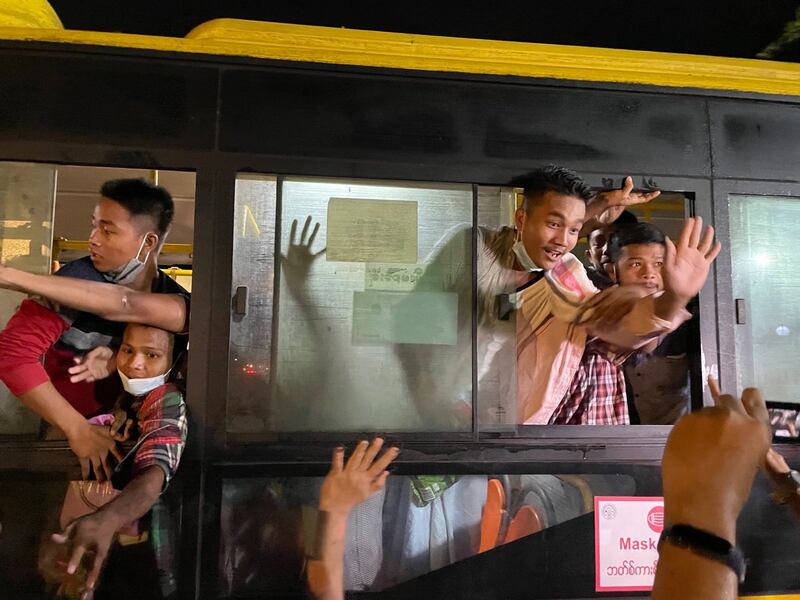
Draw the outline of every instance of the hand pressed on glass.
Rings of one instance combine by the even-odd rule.
[[[320,499],[320,510],[330,513],[349,513],[351,509],[384,487],[388,473],[385,469],[399,453],[399,449],[395,447],[386,451],[379,457],[377,456],[384,442],[381,438],[375,438],[371,443],[361,441],[345,464],[344,459],[344,448],[339,447],[334,450],[331,469],[323,482]]]

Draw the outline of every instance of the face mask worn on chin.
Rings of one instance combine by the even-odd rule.
[[[514,244],[512,250],[516,256],[518,261],[522,267],[528,271],[534,271],[541,270],[541,268],[535,264],[528,254],[521,239],[521,235],[518,234]]]
[[[138,258],[144,246],[147,236],[145,236],[135,256],[118,270],[114,271],[110,271],[102,274],[106,281],[122,285],[128,284],[135,280],[144,268],[150,254],[149,250],[143,261]]]
[[[165,383],[171,369],[164,374],[148,378],[129,378],[118,369],[118,373],[125,391],[134,396],[142,396],[157,388]]]

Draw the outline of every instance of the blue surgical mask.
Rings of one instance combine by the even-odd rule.
[[[110,271],[102,274],[106,281],[122,285],[128,284],[134,281],[144,268],[147,261],[150,255],[150,250],[146,255],[143,261],[138,258],[144,246],[147,236],[147,234],[143,239],[141,244],[135,256],[119,269],[115,271]]]
[[[526,271],[534,271],[541,270],[541,268],[537,266],[528,254],[525,248],[520,235],[519,234],[512,248],[513,251],[516,256],[519,263]]]
[[[171,369],[164,374],[148,378],[129,378],[118,369],[118,373],[125,391],[134,396],[142,396],[165,384],[168,376]]]

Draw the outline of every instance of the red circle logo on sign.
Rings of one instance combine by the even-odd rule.
[[[656,533],[661,533],[664,527],[664,510],[663,506],[657,506],[650,510],[647,516],[647,525]]]

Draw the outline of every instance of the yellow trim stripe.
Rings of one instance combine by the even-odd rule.
[[[199,26],[185,38],[179,38],[50,29],[0,28],[0,39],[90,45],[200,54],[253,57],[265,59],[445,72],[532,77],[674,87],[683,87],[800,96],[800,64],[650,52],[455,38],[354,30],[227,19],[218,19]]]

